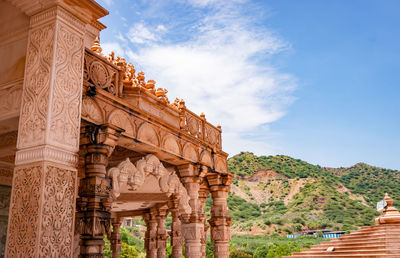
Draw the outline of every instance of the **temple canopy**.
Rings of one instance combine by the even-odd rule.
[[[0,227],[7,228],[7,242],[0,246],[6,257],[103,257],[104,235],[110,239],[113,257],[118,257],[121,243],[119,228],[124,217],[142,216],[146,224],[145,246],[148,257],[165,257],[166,242],[170,239],[174,257],[181,257],[184,244],[186,257],[205,257],[205,244],[209,227],[214,245],[215,257],[229,257],[230,221],[227,204],[228,190],[234,176],[227,171],[227,154],[222,149],[221,127],[213,125],[207,121],[204,114],[198,115],[187,109],[184,100],[169,101],[166,89],[156,87],[155,80],[146,80],[144,72],[136,72],[134,66],[122,58],[103,54],[99,40],[99,32],[106,27],[97,20],[109,13],[93,0],[55,0],[41,1],[9,0],[0,2],[0,17],[5,17],[2,21],[0,44],[0,54],[10,61],[0,65],[0,190],[6,202],[1,213]],[[207,222],[203,206],[210,193],[213,200],[210,217]],[[172,216],[171,232],[167,232],[165,222],[169,212]]]

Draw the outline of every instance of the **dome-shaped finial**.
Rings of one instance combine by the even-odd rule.
[[[400,223],[400,214],[398,210],[393,206],[392,206],[394,201],[391,199],[387,193],[385,193],[384,202],[384,206],[381,211],[381,216],[375,219],[375,222],[378,224],[389,224]]]
[[[102,49],[99,42],[99,38],[97,35],[94,41],[92,47],[91,45],[91,50],[97,53],[97,54],[101,54],[102,50]]]

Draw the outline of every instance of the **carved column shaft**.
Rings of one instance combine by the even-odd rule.
[[[174,199],[170,204],[170,210],[172,217],[171,231],[170,233],[171,237],[172,255],[173,258],[181,258],[182,256],[182,250],[183,242],[181,230],[181,222],[179,218],[179,201],[178,199]]]
[[[111,187],[111,180],[106,177],[106,167],[108,158],[114,147],[118,138],[120,132],[115,128],[108,126],[97,127],[93,126],[88,126],[82,129],[82,136],[81,140],[82,148],[86,151],[85,158],[85,177],[81,180],[79,190],[79,197],[77,201],[77,206],[78,212],[76,216],[76,231],[81,234],[80,249],[80,257],[103,257],[104,238],[104,234],[111,235],[110,227],[111,223],[110,219],[111,201],[110,195]]]
[[[207,176],[210,187],[211,195],[212,193],[213,204],[211,208],[211,218],[209,221],[211,228],[211,238],[214,243],[214,256],[217,258],[229,258],[229,240],[231,239],[230,230],[230,226],[233,220],[229,216],[229,209],[227,204],[227,200],[230,187],[229,186],[233,178],[230,174],[226,175],[216,174],[212,174]]]
[[[79,144],[79,137],[84,49],[83,40],[85,25],[72,14],[54,4],[52,8],[40,11],[31,17],[30,21],[21,109],[19,123],[16,159],[10,207],[10,217],[8,227],[6,257],[72,257],[77,169],[77,155]]]
[[[182,231],[185,242],[185,257],[202,257],[201,244],[201,240],[204,230],[204,225],[202,222],[201,216],[199,196],[200,184],[200,179],[198,176],[199,172],[197,167],[195,167],[192,164],[181,166],[180,165],[179,170],[180,176],[190,198],[189,203],[192,210],[191,214],[181,214],[182,227]]]
[[[165,225],[167,214],[167,207],[165,206],[166,207],[161,207],[157,209],[157,213],[156,217],[157,223],[157,258],[165,258],[166,256],[166,242],[168,237]]]
[[[121,239],[120,232],[121,220],[119,219],[113,219],[112,222],[113,231],[112,231],[110,239],[112,255],[112,258],[119,258],[120,256],[119,254],[121,250]]]
[[[144,219],[146,223],[147,229],[145,236],[145,241],[146,257],[149,258],[156,258],[157,256],[157,221],[154,212],[149,212],[151,213],[144,215]]]
[[[201,249],[202,253],[202,257],[206,257],[206,251],[207,235],[207,231],[209,227],[206,224],[206,216],[204,212],[204,209],[207,197],[208,197],[209,193],[208,185],[204,184],[201,187],[199,194],[200,205],[201,217],[202,222],[204,226],[204,229],[203,234],[201,240],[201,245],[202,243]]]

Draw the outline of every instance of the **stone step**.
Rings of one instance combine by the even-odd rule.
[[[379,245],[386,246],[387,241],[377,241],[373,242],[351,242],[335,243],[335,244],[328,242],[323,244],[317,245],[313,245],[309,248],[318,247],[322,247],[326,248],[330,246],[341,247],[354,247],[374,245],[375,246]],[[396,242],[390,243],[390,247],[391,246],[395,245],[397,249],[397,246],[400,246],[400,243],[398,242]]]
[[[382,232],[387,232],[400,233],[400,228],[382,228],[378,229],[374,229],[362,230],[358,231],[350,232],[351,233],[346,235],[363,234],[368,234]]]
[[[319,246],[323,247],[334,246],[363,246],[372,244],[375,245],[386,245],[387,241],[383,240],[378,240],[380,241],[367,242],[363,241],[351,242],[338,242],[334,243],[330,242],[322,243],[318,245],[314,245],[310,247],[315,247]],[[390,242],[391,246],[393,244],[398,244],[400,247],[400,242],[396,241],[398,242]]]
[[[335,248],[335,251],[357,250],[364,249],[362,250],[381,249],[385,249],[386,245],[387,244],[381,243],[383,244],[364,245],[363,244],[347,246],[334,245],[320,246],[318,245],[314,246],[310,246],[312,247],[308,250],[316,251],[318,250],[321,251],[326,251],[326,249],[332,246]],[[390,246],[393,248],[399,248],[400,250],[400,244],[399,242],[398,246]]]
[[[400,239],[400,234],[396,234],[376,233],[377,234],[363,235],[345,235],[337,239],[333,239],[343,241],[343,239],[349,240],[364,239],[386,239],[388,235],[389,236],[392,238],[395,238]]]
[[[363,238],[356,240],[358,239],[334,239],[330,241],[325,242],[321,242],[320,245],[330,245],[345,244],[349,243],[349,244],[353,243],[358,244],[365,244],[384,243],[389,243],[391,244],[398,243],[400,242],[400,238],[392,237],[385,237],[387,238],[382,237],[383,238]]]
[[[302,258],[306,257],[311,258],[320,258],[329,257],[346,258],[350,257],[367,258],[383,257],[392,258],[399,258],[399,255],[378,254],[373,255],[355,254],[351,254],[353,255],[310,255],[297,255],[287,256],[283,256],[283,258]]]
[[[355,250],[339,251],[341,250],[330,252],[325,252],[327,251],[322,252],[317,250],[316,251],[310,250],[305,250],[299,253],[295,253],[292,255],[305,255],[303,254],[310,255],[348,255],[363,254],[367,255],[384,254],[393,254],[391,255],[397,254],[399,258],[400,256],[400,249],[379,249],[371,250],[361,249],[357,249],[359,250]]]

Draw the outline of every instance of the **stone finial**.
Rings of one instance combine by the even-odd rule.
[[[179,103],[179,109],[181,110],[186,109],[185,102],[182,98]]]
[[[99,37],[97,36],[94,41],[93,44],[90,49],[100,55],[102,53],[102,49],[99,42]]]
[[[155,92],[155,94],[159,99],[160,101],[165,103],[169,103],[169,101],[166,94],[168,93],[168,90],[162,88],[158,88]]]
[[[152,93],[156,95],[155,84],[157,83],[153,80],[148,80],[146,84],[143,86]],[[161,89],[160,87],[159,89]],[[162,93],[161,94],[162,96]]]
[[[175,98],[174,102],[171,104],[173,107],[178,108],[179,106],[179,101],[181,101],[177,98]]]
[[[217,127],[220,131],[222,129],[221,125],[218,124]]]
[[[400,223],[400,212],[393,206],[393,201],[386,192],[384,199],[386,202],[386,207],[381,211],[382,215],[375,219],[376,224],[391,224]]]
[[[200,118],[205,120],[205,114],[203,112],[200,114]]]

